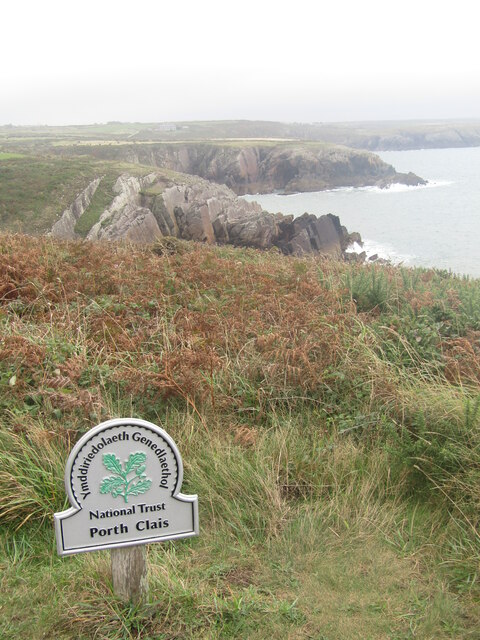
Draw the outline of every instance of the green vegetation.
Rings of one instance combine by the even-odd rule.
[[[5,638],[119,639],[312,638],[327,640],[478,638],[479,613],[480,413],[480,282],[434,271],[351,265],[229,248],[213,248],[167,239],[151,248],[114,244],[106,254],[102,246],[5,235],[0,237],[0,526],[0,637]],[[162,424],[177,442],[185,463],[183,492],[199,494],[201,537],[148,547],[149,597],[143,606],[123,605],[112,594],[108,552],[57,558],[53,536],[52,513],[65,508],[63,469],[69,450],[84,431],[106,418],[132,415]]]
[[[113,186],[121,172],[127,172],[131,175],[145,175],[151,172],[153,168],[118,162],[100,161],[84,156],[74,158],[37,155],[25,156],[17,154],[5,154],[12,156],[8,161],[0,162],[0,231],[11,231],[36,235],[47,232],[76,198],[96,177],[104,176],[88,208],[80,218],[75,229],[78,234],[84,237],[99,218],[102,212],[114,197]]]
[[[46,157],[19,157],[0,164],[0,230],[14,230],[18,232],[37,234],[48,231],[64,210],[72,203],[75,198],[98,174],[101,169],[95,162],[89,159],[62,159]]]
[[[16,159],[24,157],[22,154],[6,152],[0,152],[0,161],[14,159]]]
[[[25,157],[13,159],[0,164],[0,229],[29,233],[41,233],[47,231],[64,209],[68,207],[79,192],[84,189],[92,178],[92,162],[87,160],[71,160],[67,161],[48,158],[33,158]]]
[[[86,237],[91,228],[98,222],[102,213],[112,201],[115,195],[113,191],[113,187],[118,177],[118,171],[102,177],[101,181],[88,207],[80,218],[75,226],[75,232],[81,236]]]

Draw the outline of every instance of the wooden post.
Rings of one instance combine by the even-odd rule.
[[[111,550],[112,583],[115,595],[125,601],[131,601],[135,603],[139,603],[145,599],[147,588],[146,553],[146,545],[137,545]]]

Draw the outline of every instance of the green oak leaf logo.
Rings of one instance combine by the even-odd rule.
[[[121,495],[124,499],[125,503],[128,503],[128,496],[132,495],[136,496],[144,493],[149,490],[152,480],[147,477],[145,473],[146,465],[146,454],[142,452],[131,453],[129,457],[125,462],[125,469],[119,459],[112,453],[107,453],[103,455],[103,464],[113,475],[103,479],[100,488],[100,494],[106,494],[110,493],[115,498]]]

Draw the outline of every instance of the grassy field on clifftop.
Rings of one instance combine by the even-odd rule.
[[[149,174],[152,168],[118,162],[100,161],[85,156],[77,158],[57,158],[46,155],[26,155],[0,152],[0,231],[11,231],[35,235],[48,232],[64,211],[73,203],[75,199],[95,178],[102,177],[102,181],[86,216],[79,226],[78,233],[85,236],[105,208],[110,203],[114,196],[112,189],[115,180],[123,173],[136,176]]]
[[[250,639],[383,640],[479,638],[480,376],[480,283],[441,272],[286,258],[274,252],[207,247],[169,239],[151,247],[57,242],[48,238],[0,235],[0,637],[4,639]],[[63,474],[66,457],[80,435],[104,419],[125,416],[139,417],[161,424],[175,439],[185,463],[183,492],[199,494],[201,536],[195,539],[148,546],[149,600],[139,607],[122,605],[112,594],[108,552],[59,558],[56,554],[51,514],[66,507]]]

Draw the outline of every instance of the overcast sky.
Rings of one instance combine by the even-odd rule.
[[[395,2],[370,0],[262,1],[172,0],[168,2],[145,0],[84,0],[75,3],[67,0],[5,0],[1,6],[0,57],[0,124],[65,124],[103,122],[114,120],[143,122],[202,119],[262,119],[305,122],[371,119],[480,118],[480,90],[478,22],[474,1],[423,0]]]

